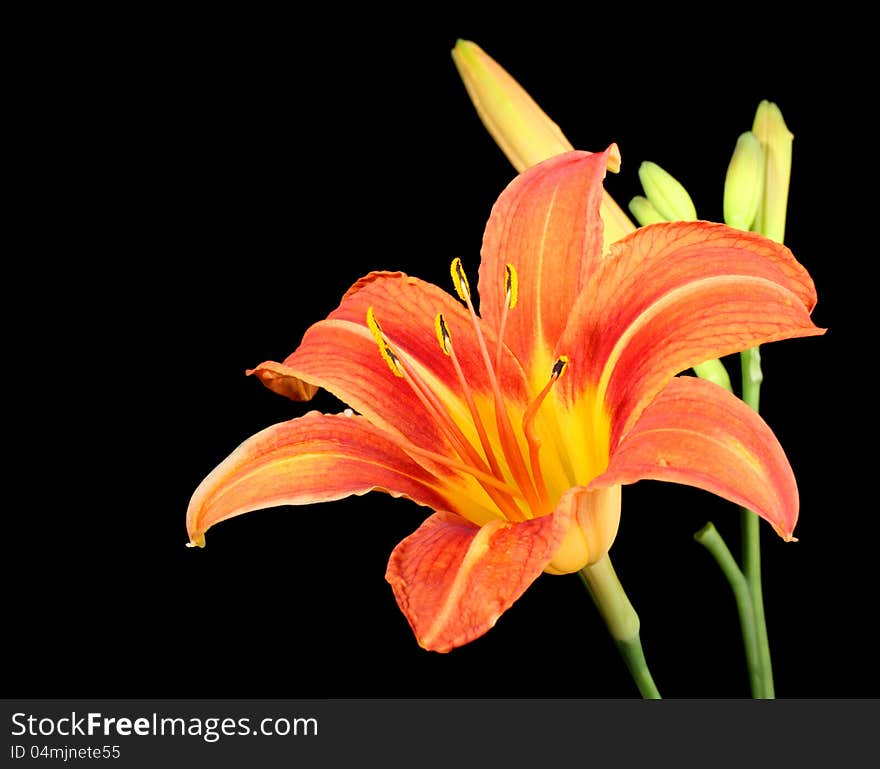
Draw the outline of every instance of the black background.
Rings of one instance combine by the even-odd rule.
[[[24,107],[16,113],[26,171],[16,205],[28,229],[19,260],[28,313],[11,327],[19,397],[9,400],[10,422],[26,421],[15,443],[5,530],[6,695],[18,697],[630,697],[635,689],[578,577],[541,577],[485,637],[444,656],[419,649],[383,578],[388,554],[426,516],[424,508],[376,494],[330,504],[254,512],[211,529],[206,550],[185,549],[184,513],[197,483],[243,439],[273,422],[341,406],[324,392],[309,405],[289,403],[243,373],[257,362],[287,356],[308,326],[332,310],[348,286],[371,269],[400,269],[448,287],[448,262],[459,255],[473,275],[488,209],[514,172],[477,119],[448,53],[458,36],[474,40],[518,78],[579,148],[597,150],[616,140],[624,166],[606,185],[621,205],[640,192],[636,171],[642,159],[658,162],[688,186],[702,218],[719,220],[724,175],[731,150],[763,97],[778,102],[795,137],[787,242],[813,276],[820,296],[814,318],[827,335],[765,346],[762,412],[788,453],[801,487],[800,543],[784,544],[764,526],[765,599],[779,697],[866,697],[878,684],[869,619],[874,601],[874,382],[865,308],[876,250],[862,208],[872,170],[872,133],[863,110],[867,59],[856,20],[839,15],[780,24],[757,18],[611,16],[603,11],[567,19],[539,7],[529,20],[390,16],[376,11],[318,21],[300,16],[218,15],[55,19],[24,30],[32,44],[18,77]],[[730,504],[690,488],[645,481],[625,489],[622,525],[611,556],[641,619],[644,648],[659,688],[666,697],[747,697],[749,693],[734,603],[719,569],[691,535],[710,519],[735,547],[739,514]]]

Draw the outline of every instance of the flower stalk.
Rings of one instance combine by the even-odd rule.
[[[725,542],[713,524],[709,522],[694,535],[695,540],[706,548],[714,558],[731,586],[736,603],[740,622],[751,687],[754,696],[765,689],[764,670],[758,644],[758,634],[750,584],[739,567]],[[769,685],[772,692],[772,677]]]
[[[765,100],[758,107],[752,129],[739,137],[726,177],[724,195],[724,217],[727,225],[745,230],[752,229],[779,243],[783,243],[791,163],[792,133],[787,129],[778,106]],[[711,523],[695,535],[696,540],[709,549],[728,579],[737,601],[744,641],[753,697],[767,699],[775,698],[770,650],[763,599],[759,517],[749,509],[741,507],[742,571],[737,567],[727,547]],[[740,352],[741,363],[742,400],[750,408],[759,413],[761,384],[763,379],[759,346]]]
[[[761,569],[760,528],[758,515],[746,508],[741,508],[741,524],[743,548],[743,571],[750,590],[756,639],[755,652],[758,658],[757,662],[760,672],[760,677],[757,688],[753,683],[752,692],[754,698],[771,699],[775,697],[769,642],[764,608]],[[743,401],[755,411],[759,412],[760,388],[763,378],[759,348],[755,347],[741,352]],[[755,662],[750,660],[750,670]]]
[[[661,697],[648,667],[640,640],[640,621],[619,580],[607,553],[601,560],[580,570],[579,574],[606,624],[642,697],[646,699],[660,699]]]

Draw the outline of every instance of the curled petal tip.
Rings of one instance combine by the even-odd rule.
[[[617,173],[620,171],[621,163],[621,154],[618,146],[616,143],[612,143],[608,148],[608,155],[606,165],[607,170],[613,173]]]
[[[774,525],[773,527],[777,534],[786,542],[797,542],[800,540],[798,538],[793,536],[793,530],[785,531],[781,528]]]
[[[245,372],[247,376],[256,376],[266,388],[295,401],[308,401],[316,394],[318,387],[306,382],[295,375],[287,366],[271,361],[267,361]]]

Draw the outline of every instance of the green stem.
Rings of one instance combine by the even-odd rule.
[[[695,540],[705,547],[715,559],[731,586],[738,610],[752,693],[755,698],[760,697],[760,693],[763,689],[763,668],[758,646],[757,630],[750,585],[720,534],[710,521],[694,535]]]
[[[758,688],[753,687],[752,693],[755,698],[774,698],[775,694],[772,672],[772,667],[763,601],[761,574],[760,528],[758,515],[742,507],[741,513],[743,544],[743,573],[749,585],[753,610],[759,659],[761,663],[761,680]],[[759,347],[755,347],[741,352],[743,401],[757,412],[759,408],[761,383],[763,379]]]
[[[651,675],[645,659],[639,635],[640,625],[639,618],[624,591],[607,554],[596,563],[582,569],[579,574],[601,614],[643,698],[648,699],[660,699],[660,695]]]

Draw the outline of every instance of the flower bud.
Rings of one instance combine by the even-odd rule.
[[[762,146],[764,153],[764,193],[753,229],[777,242],[782,243],[784,239],[785,223],[791,164],[793,134],[788,130],[777,104],[764,100],[759,104],[752,129]]]
[[[475,43],[459,39],[452,51],[452,57],[467,91],[484,125],[518,172],[556,155],[573,150],[573,147],[558,127],[519,84]]]
[[[639,168],[639,176],[647,198],[663,218],[669,221],[691,221],[696,220],[697,216],[695,207],[691,198],[681,183],[658,165],[649,161],[644,161]]]
[[[698,377],[714,383],[731,392],[732,388],[730,378],[725,366],[719,359],[712,359],[693,366],[694,371]]]
[[[667,221],[657,210],[649,200],[642,196],[636,196],[630,200],[628,207],[633,216],[634,216],[641,226]]]
[[[764,180],[764,153],[761,143],[752,131],[740,134],[727,171],[725,182],[723,207],[725,223],[733,227],[748,231],[754,223],[758,214],[763,194]]]
[[[472,41],[458,40],[452,51],[452,57],[462,80],[483,124],[518,172],[556,155],[573,150],[572,145],[558,127],[523,88],[496,62]],[[604,251],[608,251],[611,244],[633,231],[635,227],[622,209],[607,192],[603,191],[600,213],[604,226]],[[611,155],[607,168],[613,172],[619,171],[619,155]]]

